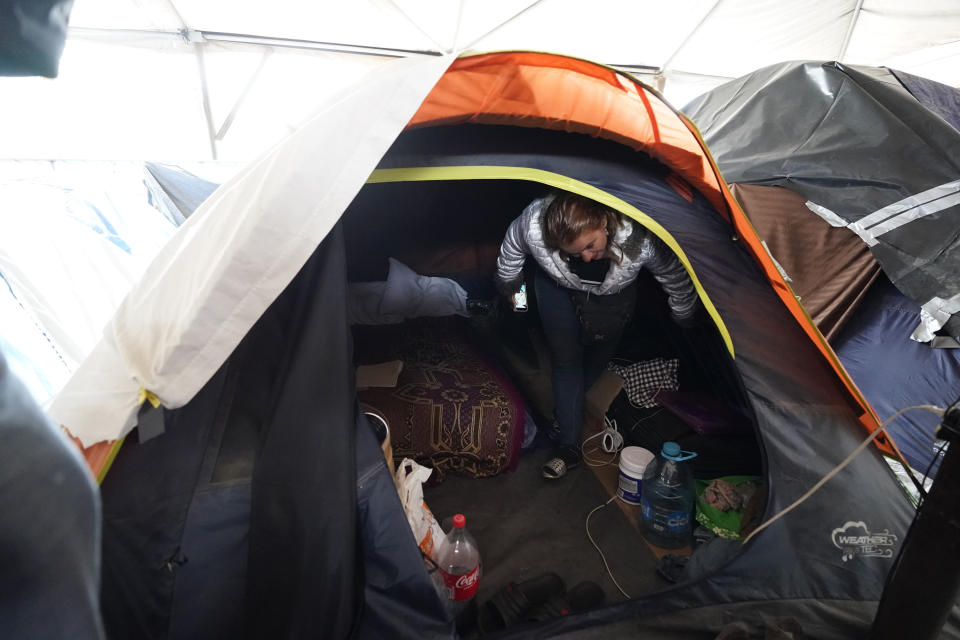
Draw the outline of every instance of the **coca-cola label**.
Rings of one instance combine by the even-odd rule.
[[[449,599],[455,601],[462,601],[470,599],[476,592],[479,584],[480,568],[478,564],[473,570],[466,574],[450,574],[440,569],[440,572],[443,577],[448,593]]]

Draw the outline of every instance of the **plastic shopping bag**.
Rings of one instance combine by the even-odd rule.
[[[402,505],[416,540],[422,552],[431,558],[435,557],[440,545],[445,538],[444,532],[424,501],[422,486],[430,476],[433,470],[423,466],[408,458],[403,458],[396,472],[395,479]]]

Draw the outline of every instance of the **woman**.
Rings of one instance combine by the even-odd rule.
[[[698,298],[691,280],[676,256],[654,235],[612,209],[587,198],[566,192],[534,200],[506,231],[497,262],[496,280],[499,291],[513,300],[523,284],[523,267],[528,254],[537,264],[534,287],[544,333],[551,355],[555,423],[550,437],[556,445],[553,455],[543,466],[543,477],[557,479],[581,462],[580,442],[585,392],[596,381],[617,348],[619,338],[635,307],[636,291],[635,282],[641,267],[649,269],[668,295],[673,319],[683,325],[693,318]]]

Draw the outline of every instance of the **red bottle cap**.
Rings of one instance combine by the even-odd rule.
[[[453,518],[453,527],[457,528],[461,528],[465,527],[466,518],[463,514],[456,514]]]

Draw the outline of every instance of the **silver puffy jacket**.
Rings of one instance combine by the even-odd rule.
[[[569,268],[560,251],[548,249],[543,241],[542,215],[554,196],[548,196],[533,201],[510,225],[505,235],[497,262],[496,281],[501,292],[509,293],[518,291],[523,280],[522,270],[527,256],[531,256],[547,274],[564,287],[600,295],[616,293],[636,279],[641,268],[646,267],[661,285],[668,296],[672,316],[679,320],[690,318],[696,309],[697,295],[695,288],[685,269],[674,253],[654,235],[627,218],[615,235],[615,242],[623,249],[623,257],[619,264],[611,260],[610,266],[602,285],[585,284]]]

